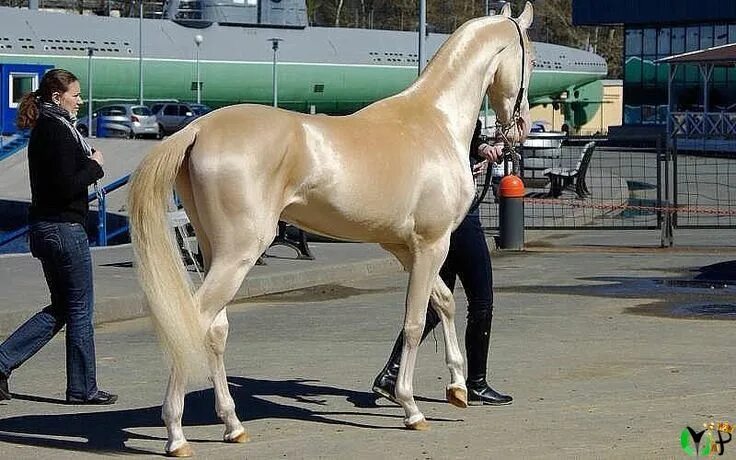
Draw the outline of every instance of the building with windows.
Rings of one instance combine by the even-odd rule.
[[[668,109],[668,64],[657,60],[675,55],[724,45],[736,42],[736,0],[725,0],[573,0],[573,24],[590,26],[622,24],[625,30],[623,90],[623,125],[666,125]],[[683,112],[703,110],[705,96],[703,78],[697,64],[679,65],[673,79],[672,89],[673,111]],[[709,112],[736,112],[736,66],[721,65],[713,69],[708,87],[707,103]]]

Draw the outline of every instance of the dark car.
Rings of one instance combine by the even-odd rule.
[[[118,104],[102,107],[93,112],[92,132],[101,137],[124,137],[128,138],[145,137],[160,137],[157,120],[148,107],[134,104]],[[83,135],[88,136],[90,125],[87,115],[78,119],[76,126]]]
[[[157,103],[152,105],[151,110],[156,116],[159,125],[159,129],[162,134],[169,135],[181,129],[189,123],[200,116],[210,111],[210,107],[200,104],[173,102]]]

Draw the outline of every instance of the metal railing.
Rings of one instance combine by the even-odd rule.
[[[97,246],[106,246],[109,240],[112,236],[108,237],[107,230],[106,194],[116,190],[127,184],[130,178],[130,174],[128,174],[99,189],[101,190],[99,200],[95,193],[88,194],[88,202],[91,203],[96,200],[98,200]],[[128,225],[127,224],[115,231],[114,235],[118,235],[127,231]]]
[[[695,138],[736,139],[736,113],[730,112],[673,112],[670,114],[672,134],[674,137]]]
[[[111,192],[116,190],[127,184],[130,177],[130,173],[116,180],[100,189],[101,197],[98,204],[97,235],[97,246],[106,246],[109,240],[128,231],[128,224],[124,225],[108,235],[107,228],[106,195]],[[0,241],[0,247],[26,235],[28,233],[30,226],[26,225],[7,235]],[[88,194],[88,202],[91,203],[98,199],[95,193]]]
[[[530,229],[614,229],[651,230],[660,228],[662,216],[659,210],[667,198],[661,194],[664,187],[662,173],[665,149],[660,145],[646,147],[642,144],[615,146],[602,139],[597,140],[585,174],[570,181],[570,186],[556,191],[551,180],[556,170],[568,172],[574,170],[581,159],[581,154],[589,138],[571,136],[566,138],[560,145],[547,148],[524,148],[522,152],[522,176],[526,189],[524,212],[525,228]],[[498,202],[490,193],[480,207],[482,226],[489,230],[498,228]],[[581,195],[580,190],[587,192]]]

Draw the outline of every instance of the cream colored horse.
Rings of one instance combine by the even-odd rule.
[[[413,371],[429,299],[441,316],[451,379],[446,396],[452,404],[465,408],[467,399],[462,355],[458,345],[454,323],[455,307],[452,294],[437,275],[447,253],[451,234],[467,212],[475,191],[467,151],[484,94],[488,94],[499,123],[506,124],[512,141],[526,137],[528,122],[527,89],[531,70],[531,44],[525,33],[533,19],[530,3],[517,19],[511,19],[507,8],[501,16],[474,19],[461,26],[441,48],[415,83],[399,94],[377,102],[352,115],[339,117],[313,116],[256,105],[238,105],[217,110],[201,118],[153,149],[140,164],[130,184],[129,211],[140,279],[161,341],[173,361],[162,413],[168,431],[167,454],[175,456],[192,455],[181,425],[186,384],[199,376],[208,376],[214,384],[217,415],[225,422],[225,442],[243,442],[248,439],[228,389],[223,358],[228,330],[225,306],[231,300],[250,269],[275,236],[279,218],[312,232],[337,238],[378,243],[398,258],[410,274],[405,305],[404,344],[395,395],[405,411],[405,425],[412,430],[429,427],[413,398]],[[200,289],[192,288],[164,217],[168,199],[174,186],[194,227],[208,270]]]

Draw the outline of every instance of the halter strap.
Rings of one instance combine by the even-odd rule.
[[[500,133],[505,143],[509,145],[507,134],[520,117],[521,104],[525,88],[525,84],[526,52],[523,40],[523,35],[519,25],[513,18],[506,18],[513,23],[518,33],[521,52],[521,84],[516,98],[514,107],[511,118],[507,124],[496,123],[497,129],[497,133]]]

